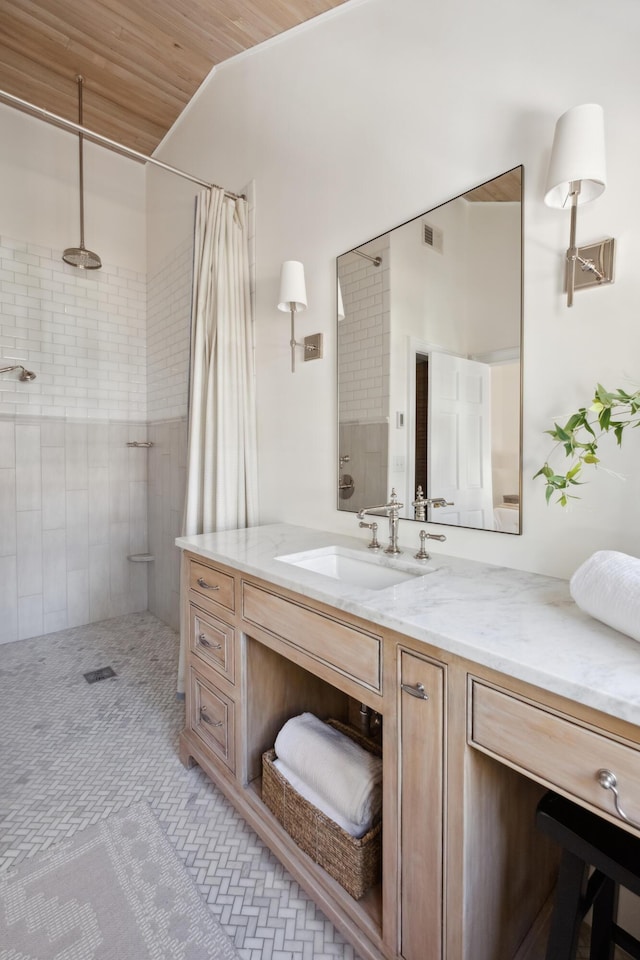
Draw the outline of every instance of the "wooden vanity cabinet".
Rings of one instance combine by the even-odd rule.
[[[238,690],[235,682],[238,655],[237,630],[235,621],[236,591],[235,579],[220,569],[189,558],[184,567],[183,607],[181,616],[182,630],[187,639],[187,655],[185,677],[186,722],[181,737],[181,757],[186,764],[193,757],[201,766],[222,764],[232,774],[235,770],[238,750],[236,740],[236,715],[238,708]]]
[[[398,873],[400,887],[399,906],[400,953],[404,960],[441,960],[443,953],[443,931],[444,759],[445,754],[444,727],[445,667],[405,649],[399,648],[400,707],[399,712],[399,756],[400,776],[399,793],[400,833]]]
[[[187,643],[186,721],[179,745],[183,763],[197,762],[365,960],[542,960],[544,905],[553,886],[557,856],[535,832],[535,806],[545,786],[536,780],[538,715],[523,708],[524,696],[514,706],[497,684],[505,678],[423,643],[309,598],[184,551],[182,627]],[[382,882],[357,902],[297,846],[261,800],[261,758],[287,719],[308,709],[324,719],[350,720],[362,702],[382,716],[383,784]],[[621,769],[632,770],[626,754],[615,754]],[[532,744],[517,760],[522,735]]]
[[[183,559],[183,598],[182,627],[188,635],[186,706],[186,721],[179,752],[184,763],[198,762],[366,960],[443,960],[443,810],[445,666],[399,646],[400,638],[353,617],[185,552]],[[381,884],[356,903],[343,888],[296,847],[261,800],[261,755],[271,747],[285,719],[307,710],[348,722],[363,702],[383,716],[383,875]]]
[[[469,678],[469,742],[477,749],[557,792],[640,835],[640,828],[622,822],[616,811],[612,794],[599,784],[598,773],[603,770],[613,773],[624,800],[625,812],[636,824],[640,824],[640,744],[605,731],[599,725],[599,717],[593,713],[591,723],[522,695],[518,695],[476,678]]]

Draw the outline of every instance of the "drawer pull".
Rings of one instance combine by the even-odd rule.
[[[401,685],[401,689],[412,696],[424,700],[428,700],[429,698],[422,683],[418,683],[414,686],[402,683]]]
[[[637,829],[640,829],[640,824],[631,819],[622,809],[619,799],[619,794],[617,788],[617,777],[612,771],[605,769],[601,769],[597,772],[596,777],[601,787],[606,790],[610,790],[613,794],[614,798],[615,807],[619,817]]]
[[[205,709],[204,707],[200,709],[200,717],[202,721],[214,727],[219,727],[223,725],[223,721],[214,721],[210,719],[206,713]]]
[[[219,644],[214,644],[209,641],[203,633],[198,636],[198,642],[203,646],[207,648],[219,650],[222,649],[222,645],[218,643]]]
[[[219,585],[212,585],[208,583],[201,577],[197,579],[197,583],[201,588],[216,591],[220,589]]]

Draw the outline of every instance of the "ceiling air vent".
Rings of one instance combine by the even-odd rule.
[[[443,251],[443,231],[439,228],[435,227],[424,220],[421,221],[422,237],[422,244],[441,254]]]

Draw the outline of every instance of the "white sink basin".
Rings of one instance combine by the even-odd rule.
[[[279,557],[276,559],[300,568],[309,570],[353,586],[376,590],[395,585],[432,572],[433,568],[425,568],[407,564],[401,560],[372,555],[367,555],[339,546],[331,546]]]

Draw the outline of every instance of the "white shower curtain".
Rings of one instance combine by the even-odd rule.
[[[191,335],[190,389],[186,495],[183,530],[185,536],[252,525],[258,523],[256,419],[253,365],[253,334],[249,285],[248,232],[247,226],[248,208],[246,200],[228,198],[222,189],[214,187],[201,193],[197,199],[195,224]],[[178,693],[184,693],[185,636],[180,651]]]

